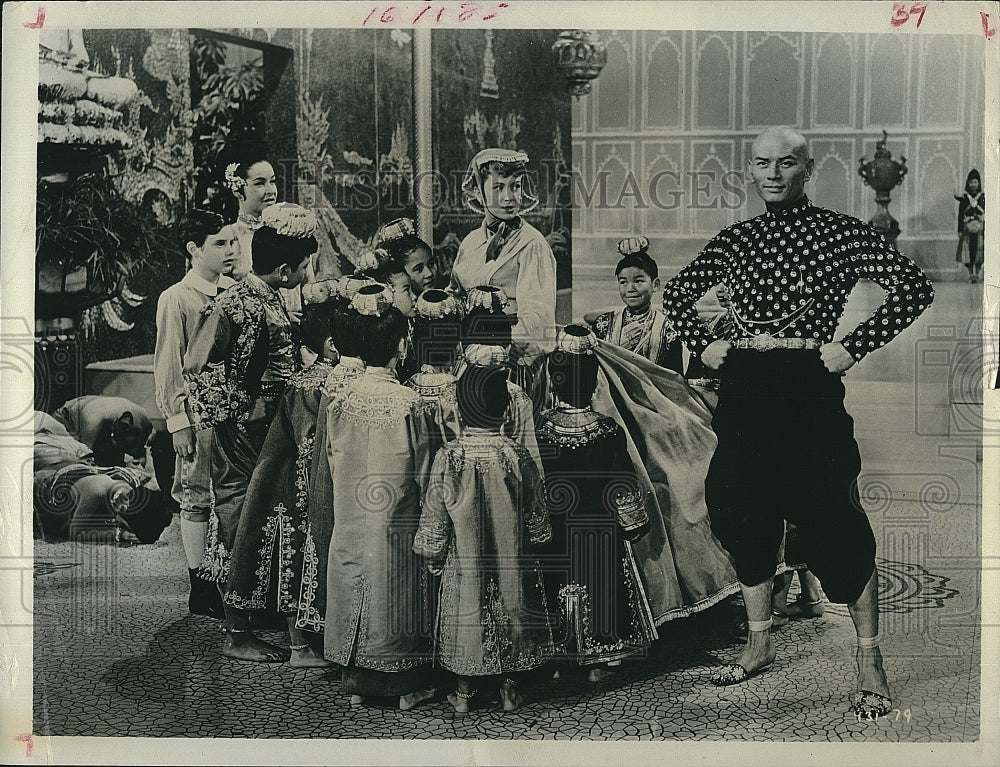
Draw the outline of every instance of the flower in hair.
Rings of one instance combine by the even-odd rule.
[[[239,167],[239,163],[230,163],[225,170],[224,178],[226,187],[235,192],[241,191],[246,184],[246,180],[236,174]]]
[[[264,209],[261,218],[262,225],[272,228],[279,234],[295,238],[303,238],[313,236],[318,226],[317,218],[313,212],[296,204],[284,202],[272,205]]]

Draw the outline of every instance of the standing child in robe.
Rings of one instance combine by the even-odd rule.
[[[407,328],[406,318],[393,306],[392,288],[375,284],[362,287],[351,301],[359,315],[355,326],[366,371],[332,400],[328,410],[327,449],[333,488],[334,523],[328,564],[325,633],[325,656],[344,667],[342,689],[358,704],[366,697],[399,697],[399,708],[406,710],[434,695],[430,671],[430,613],[431,583],[412,547],[420,516],[420,499],[430,463],[428,425],[418,406],[420,397],[397,381],[395,369]]]
[[[569,657],[590,670],[588,677],[592,682],[605,678],[623,659],[644,653],[657,635],[631,543],[650,528],[644,498],[627,452],[625,432],[613,419],[594,412],[590,404],[597,385],[596,336],[583,326],[569,325],[560,333],[556,348],[548,358],[550,382],[560,404],[542,414],[538,434],[554,535],[544,563],[547,591],[555,598],[563,619],[560,639]]]
[[[299,329],[303,343],[318,357],[314,363],[291,377],[270,427],[248,487],[247,498],[236,535],[224,603],[243,610],[276,610],[286,617],[290,639],[290,665],[294,667],[325,667],[330,665],[310,643],[305,633],[296,626],[308,516],[308,496],[316,425],[322,386],[332,371],[337,352],[331,342],[331,304],[320,304],[305,308]]]
[[[330,329],[331,343],[336,348],[339,360],[320,387],[320,397],[313,444],[313,456],[309,476],[307,512],[300,592],[297,607],[296,628],[321,633],[325,625],[326,583],[330,541],[334,522],[332,477],[328,460],[327,415],[330,403],[349,384],[362,376],[366,366],[360,355],[361,347],[354,320],[359,316],[348,301],[360,287],[371,282],[365,279],[343,278],[340,290],[343,296],[330,301],[332,315]]]
[[[519,674],[543,665],[552,657],[554,650],[542,576],[533,549],[548,540],[551,535],[541,475],[529,453],[499,432],[508,401],[504,370],[497,367],[482,367],[466,371],[457,386],[458,403],[465,429],[462,437],[448,443],[435,457],[413,550],[426,558],[429,572],[442,575],[435,635],[435,657],[439,665],[456,675],[456,691],[447,697],[457,712],[466,713],[479,687],[501,675],[500,694],[504,711],[515,711],[524,700],[518,689]]]

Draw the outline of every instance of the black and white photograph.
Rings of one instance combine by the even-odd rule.
[[[5,676],[0,735],[4,763],[255,764],[779,764],[887,763],[977,765],[1000,759],[997,697],[1000,419],[1000,275],[998,269],[1000,6],[989,2],[423,2],[11,3],[3,7],[3,218],[0,269],[0,628]]]

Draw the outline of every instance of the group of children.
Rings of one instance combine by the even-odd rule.
[[[544,359],[549,407],[542,412],[512,379],[512,331],[518,321],[500,287],[481,284],[461,294],[439,289],[431,251],[406,218],[384,225],[352,276],[320,282],[312,275],[317,223],[311,211],[273,200],[273,169],[263,160],[227,167],[226,181],[242,203],[237,226],[199,209],[186,214],[180,231],[192,270],[161,297],[157,314],[156,392],[178,455],[174,491],[181,508],[181,531],[191,579],[190,611],[227,620],[222,654],[236,659],[321,668],[342,666],[342,687],[354,700],[393,696],[405,710],[434,695],[444,669],[452,674],[448,699],[457,712],[467,711],[480,686],[498,680],[504,710],[519,707],[521,674],[562,658],[585,666],[593,682],[609,675],[624,658],[641,654],[657,635],[632,543],[649,529],[644,490],[636,476],[621,425],[590,407],[598,379],[598,337],[680,373],[681,343],[662,311],[650,305],[660,280],[645,237],[622,241],[616,274],[624,308],[596,317],[593,328],[570,324]],[[269,611],[281,615],[290,639],[288,650],[255,636],[256,616]]]

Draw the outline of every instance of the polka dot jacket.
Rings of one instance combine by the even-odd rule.
[[[691,351],[699,355],[715,338],[699,320],[694,303],[720,282],[729,288],[732,304],[730,313],[738,338],[767,334],[777,338],[811,338],[830,343],[850,292],[860,279],[870,279],[887,291],[885,301],[870,317],[840,341],[856,360],[888,343],[919,316],[933,301],[934,290],[922,271],[870,226],[852,217],[812,205],[806,197],[787,207],[770,206],[763,215],[727,227],[711,240],[697,258],[664,286],[664,308]]]

